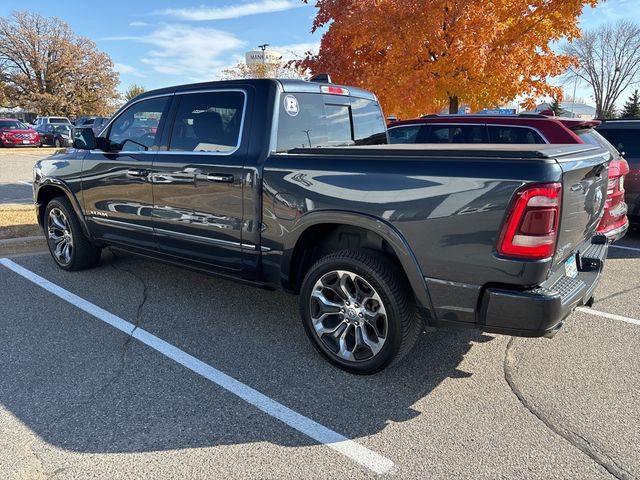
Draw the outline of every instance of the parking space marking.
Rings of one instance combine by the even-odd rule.
[[[628,317],[618,315],[600,311],[591,308],[579,307],[575,309],[581,312],[587,313],[606,318],[624,322],[635,325],[640,326],[640,320],[635,319]]]
[[[257,408],[316,441],[333,449],[372,471],[379,474],[387,473],[394,465],[391,460],[300,414],[217,369],[207,364],[148,332],[55,284],[6,258],[1,258],[0,263],[12,271],[78,308],[101,320],[205,378]]]
[[[636,248],[632,247],[617,245],[610,245],[609,248],[615,248],[633,251],[640,252],[640,248]]]

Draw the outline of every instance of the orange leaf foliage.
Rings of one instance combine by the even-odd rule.
[[[313,24],[312,31],[329,26],[322,38],[318,55],[307,57],[298,64],[314,73],[329,73],[335,82],[359,86],[374,91],[379,97],[385,111],[407,117],[441,110],[453,98],[477,108],[484,106],[492,107],[520,96],[527,97],[523,105],[530,108],[540,96],[562,97],[562,90],[547,83],[547,77],[561,74],[576,61],[570,57],[552,52],[550,42],[580,36],[577,19],[585,5],[595,6],[599,0],[317,0],[319,10]]]

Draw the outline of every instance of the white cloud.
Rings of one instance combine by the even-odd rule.
[[[173,8],[156,11],[155,14],[162,15],[172,16],[179,20],[196,21],[204,21],[230,19],[251,15],[282,11],[306,6],[299,0],[264,0],[236,5],[228,5],[221,7],[208,7],[203,5],[196,7],[192,7],[173,9]]]
[[[150,24],[145,22],[139,21],[134,21],[129,23],[129,26],[134,27],[146,27],[150,26]]]
[[[140,61],[152,67],[156,72],[168,75],[182,76],[185,80],[194,81],[214,80],[226,65],[225,56],[234,51],[246,46],[246,42],[227,32],[209,28],[196,28],[184,25],[164,25],[144,36],[112,37],[107,40],[137,41],[154,47]]]
[[[143,77],[145,76],[138,72],[136,68],[130,65],[121,63],[115,63],[113,68],[121,74],[126,75],[131,75],[139,77]]]

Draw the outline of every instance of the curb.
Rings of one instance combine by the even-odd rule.
[[[5,255],[17,253],[23,253],[47,250],[47,244],[44,236],[31,236],[29,237],[23,237],[4,239],[0,239],[0,254]]]

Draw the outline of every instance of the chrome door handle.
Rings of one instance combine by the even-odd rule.
[[[229,183],[233,183],[234,177],[232,174],[207,174],[207,180],[209,181],[216,182]]]
[[[137,177],[145,177],[149,175],[150,171],[146,169],[130,169],[127,171],[127,175]]]

